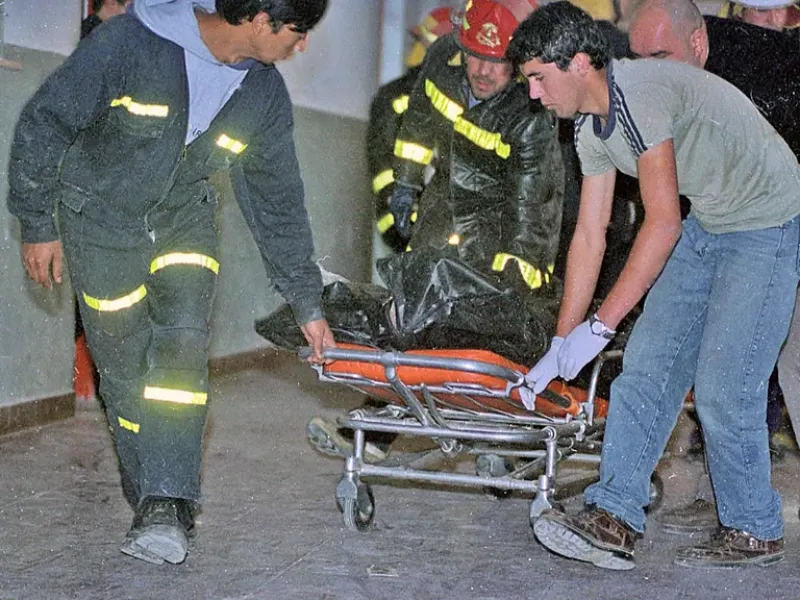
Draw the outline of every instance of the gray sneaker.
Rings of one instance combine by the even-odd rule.
[[[716,531],[721,526],[718,519],[716,503],[701,499],[697,499],[693,503],[656,514],[655,518],[665,532],[675,534],[683,534],[704,533]]]
[[[320,417],[313,417],[306,426],[306,432],[309,443],[318,451],[329,456],[351,456],[354,451],[353,440],[345,436],[342,429],[334,420],[327,419]],[[364,459],[368,462],[373,463],[385,460],[388,455],[388,451],[381,448],[373,442],[366,441],[364,447]]]

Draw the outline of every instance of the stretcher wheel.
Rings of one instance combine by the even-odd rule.
[[[656,511],[662,502],[664,493],[664,484],[659,474],[654,472],[652,476],[651,476],[649,492],[649,503],[646,510],[649,512]]]
[[[343,497],[337,497],[337,505],[342,514],[346,529],[362,531],[367,530],[371,526],[374,519],[375,509],[375,504],[372,490],[369,484],[359,482],[357,488],[357,498]]]

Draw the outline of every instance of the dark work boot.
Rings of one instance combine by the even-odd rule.
[[[746,532],[728,528],[721,528],[718,533],[713,536],[710,541],[694,546],[679,548],[676,554],[675,564],[680,566],[713,569],[727,569],[753,565],[765,567],[781,561],[784,557],[784,539],[770,540],[761,540]]]
[[[194,536],[194,524],[195,506],[193,502],[184,499],[174,498],[150,497],[143,501],[136,511],[131,528],[121,548],[121,552],[150,563],[159,565],[166,561],[172,564],[178,564],[184,561],[188,550],[188,538]]]
[[[595,507],[589,508],[574,516],[569,516],[556,511],[545,512],[537,519],[533,526],[536,537],[540,543],[553,552],[569,558],[591,563],[598,567],[613,570],[629,570],[634,568],[634,543],[639,534],[624,522],[605,510]]]

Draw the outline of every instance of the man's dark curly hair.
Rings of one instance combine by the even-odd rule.
[[[293,30],[302,33],[308,32],[316,26],[323,16],[328,4],[328,0],[216,0],[216,11],[225,21],[233,25],[237,25],[247,20],[252,20],[258,13],[265,12],[270,16],[272,30],[277,33],[285,25],[290,25]]]
[[[559,69],[566,71],[573,57],[578,53],[584,53],[589,56],[592,66],[599,70],[607,65],[611,57],[610,42],[596,22],[584,11],[566,1],[560,1],[539,8],[529,15],[517,28],[507,50],[506,58],[517,66],[536,58],[543,63],[555,63]]]

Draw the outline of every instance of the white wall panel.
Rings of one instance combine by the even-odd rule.
[[[83,7],[82,0],[1,0],[0,8],[4,13],[3,41],[8,44],[65,55],[71,53],[79,40],[80,24]]]
[[[376,89],[378,80],[380,21],[380,2],[376,0],[330,0],[329,7],[324,19],[311,34],[308,51],[286,62],[279,63],[279,69],[284,75],[293,101],[296,105],[325,112],[367,120],[370,101]]]

